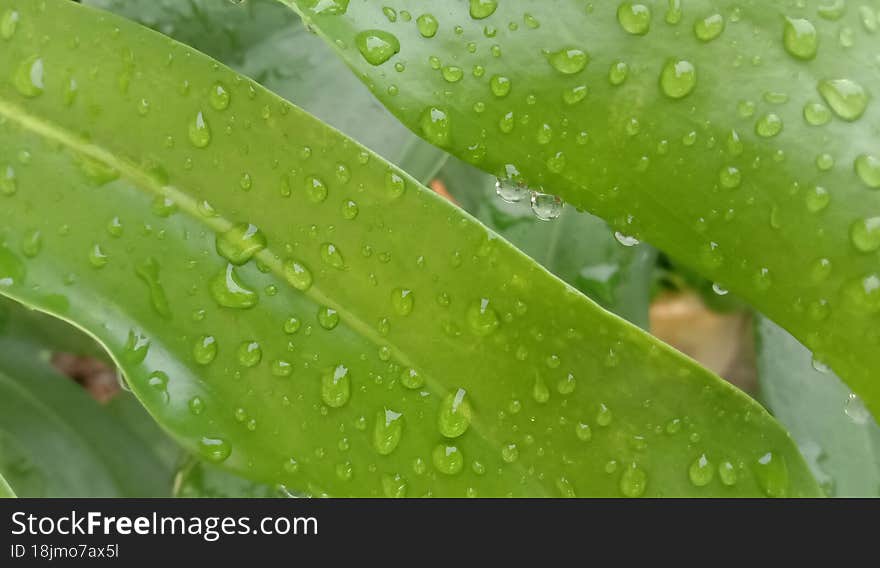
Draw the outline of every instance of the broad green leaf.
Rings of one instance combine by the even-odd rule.
[[[761,317],[757,325],[760,398],[766,406],[791,433],[801,449],[813,473],[828,495],[840,497],[880,496],[880,428],[861,403],[839,379],[819,362],[813,364],[810,352],[783,330],[768,320]]]
[[[427,140],[498,176],[512,175],[608,220],[616,231],[645,240],[753,304],[819,354],[876,412],[880,411],[880,268],[880,155],[874,126],[880,116],[880,75],[875,74],[878,1],[863,2],[858,7],[840,2],[763,0],[604,2],[524,0],[480,0],[426,3],[413,1],[284,0],[330,43],[396,116]]]
[[[12,79],[0,84],[0,161],[9,171],[1,214],[0,289],[3,294],[76,323],[101,342],[125,372],[129,384],[159,423],[200,456],[253,480],[310,494],[351,495],[819,495],[819,490],[788,435],[754,401],[628,323],[603,310],[440,197],[325,124],[203,55],[128,21],[61,0],[0,0],[0,17],[15,21],[0,53],[0,74]],[[228,96],[217,99],[218,84]]]
[[[506,203],[496,196],[495,179],[457,160],[450,160],[437,177],[444,182],[447,189],[466,210],[561,279],[578,289],[614,313],[643,328],[647,328],[650,290],[657,253],[646,245],[640,244],[627,247],[619,243],[603,221],[586,213],[574,211],[572,207],[563,207],[558,218],[549,221],[539,220],[528,204],[528,196],[518,203]]]
[[[171,487],[171,472],[124,423],[110,414],[69,379],[58,374],[41,355],[41,348],[25,333],[18,336],[14,320],[0,331],[0,472],[22,497],[150,497],[168,495]]]
[[[308,32],[295,14],[274,0],[250,0],[241,4],[215,0],[166,1],[146,0],[85,0],[85,4],[107,9],[144,24],[221,61],[364,144],[426,184],[445,161],[447,154],[418,138],[397,121],[319,38]]]
[[[0,498],[14,498],[16,495],[0,473]]]

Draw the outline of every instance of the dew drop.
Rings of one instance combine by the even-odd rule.
[[[423,14],[416,19],[417,29],[422,36],[426,38],[431,38],[436,35],[439,25],[437,20],[432,14]]]
[[[557,219],[562,213],[564,206],[563,201],[558,196],[537,192],[531,192],[530,201],[531,210],[536,218],[542,221],[551,221]]]
[[[456,446],[442,444],[435,447],[432,453],[432,461],[435,468],[440,472],[446,475],[456,475],[463,469],[464,463],[464,458],[461,452]]]
[[[581,72],[586,66],[590,59],[589,55],[585,51],[575,48],[565,48],[549,54],[548,59],[552,67],[562,74],[571,75]]]
[[[351,389],[350,373],[348,368],[340,364],[333,369],[323,374],[321,381],[321,398],[326,405],[332,408],[339,408],[345,405],[350,399]]]
[[[688,471],[689,479],[694,486],[701,487],[708,485],[712,480],[714,476],[714,468],[712,464],[704,453],[699,456],[690,466]]]
[[[489,299],[484,298],[472,304],[468,309],[466,318],[470,329],[476,335],[482,337],[490,335],[496,331],[499,325],[499,318],[497,313],[490,304]]]
[[[856,158],[854,165],[856,173],[865,185],[872,189],[876,189],[880,188],[880,158],[874,155],[868,154],[862,154]]]
[[[335,309],[325,306],[321,306],[318,311],[317,315],[317,319],[321,327],[329,331],[334,329],[339,324],[339,314]]]
[[[207,335],[202,335],[195,343],[193,349],[193,356],[196,362],[200,365],[208,365],[213,362],[216,357],[218,350],[216,340],[213,336]]]
[[[660,80],[660,86],[665,95],[674,99],[682,99],[691,93],[696,85],[696,70],[693,64],[687,60],[673,59],[669,59],[665,64],[661,73]]]
[[[695,21],[694,28],[695,37],[704,42],[708,42],[717,38],[723,31],[725,27],[725,22],[723,16],[716,13]]]
[[[619,483],[619,490],[625,497],[632,498],[636,498],[642,496],[646,489],[648,479],[647,474],[643,469],[639,468],[637,464],[633,463],[626,467],[621,475]]]
[[[355,36],[355,43],[361,54],[367,62],[374,66],[383,64],[400,51],[400,43],[396,36],[386,31],[373,29],[360,32]]]
[[[484,19],[492,15],[496,11],[498,4],[497,0],[469,0],[469,11],[471,18],[479,20],[480,19]]]
[[[197,148],[205,148],[211,143],[211,130],[202,112],[199,111],[190,124],[188,130],[188,136],[192,145]]]
[[[250,368],[254,367],[259,364],[262,359],[262,349],[259,343],[255,341],[246,341],[241,343],[238,349],[238,361],[243,367]]]
[[[229,106],[231,97],[227,88],[222,83],[218,82],[212,86],[209,97],[211,105],[214,109],[220,111],[225,110]]]
[[[313,277],[311,272],[304,264],[297,260],[289,260],[284,263],[284,272],[287,282],[296,289],[300,291],[305,291],[309,289],[313,282]]]
[[[377,413],[373,433],[373,445],[376,451],[381,455],[390,455],[397,447],[401,439],[403,430],[403,423],[402,414],[386,408],[384,410]]]
[[[414,295],[410,289],[396,288],[391,292],[391,303],[394,310],[398,315],[405,316],[409,315],[412,312],[414,304]]]
[[[44,92],[44,66],[43,59],[39,56],[34,55],[24,60],[17,68],[13,77],[13,83],[17,91],[22,95],[29,98],[33,98],[38,96]]]
[[[199,451],[202,456],[209,461],[215,463],[220,463],[225,461],[231,454],[231,445],[225,440],[221,438],[207,437],[202,437],[199,442]]]
[[[651,12],[649,7],[643,4],[637,3],[625,2],[619,5],[617,12],[617,19],[620,25],[627,33],[635,35],[643,35],[647,34],[650,28],[651,20]]]
[[[437,146],[446,147],[450,144],[450,120],[446,111],[437,107],[429,107],[421,114],[420,125],[423,134],[428,141]]]
[[[809,20],[801,18],[786,18],[784,25],[783,37],[783,41],[785,49],[789,54],[796,58],[804,60],[809,60],[814,58],[817,52],[818,44],[818,35],[814,26]]]
[[[323,243],[320,248],[320,252],[322,260],[326,265],[341,271],[345,266],[344,259],[338,248],[332,243]]]
[[[863,401],[863,400],[854,393],[850,393],[847,398],[845,405],[845,413],[852,422],[856,424],[863,425],[869,422],[871,415]]]
[[[789,481],[789,476],[786,462],[783,456],[775,454],[774,452],[768,452],[758,458],[755,465],[755,471],[759,484],[767,497],[779,498],[787,496]]]
[[[216,243],[216,249],[219,254],[231,263],[238,266],[245,264],[256,254],[267,246],[267,239],[260,229],[253,224],[241,223],[235,225],[225,232],[217,236]]]
[[[852,243],[860,252],[867,253],[873,252],[880,249],[880,216],[859,219],[852,225],[850,233]]]
[[[438,419],[438,428],[441,434],[448,438],[457,438],[464,434],[470,426],[472,412],[464,389],[459,388],[453,393],[446,396],[442,402],[440,407]]]

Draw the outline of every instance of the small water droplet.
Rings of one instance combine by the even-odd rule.
[[[499,320],[497,312],[493,308],[489,300],[484,297],[470,306],[467,312],[467,319],[469,327],[474,334],[481,337],[490,335],[495,332],[499,325]]]
[[[470,425],[472,413],[470,405],[466,398],[466,390],[459,388],[455,392],[450,394],[445,397],[441,404],[438,417],[438,427],[441,434],[448,438],[456,438],[462,435],[466,432]]]
[[[238,361],[243,367],[250,368],[254,367],[259,364],[262,359],[262,349],[259,343],[255,341],[246,341],[241,343],[238,349]]]
[[[190,124],[188,130],[188,136],[191,143],[194,147],[202,149],[207,147],[210,143],[212,138],[211,134],[211,130],[202,112],[200,110]]]
[[[755,464],[755,472],[759,483],[766,496],[777,498],[786,497],[788,491],[789,481],[789,476],[786,462],[784,457],[773,452],[768,452],[758,458]]]
[[[217,236],[216,247],[217,252],[231,263],[238,266],[245,264],[256,254],[267,246],[267,239],[260,229],[253,224],[241,223],[235,225],[225,232]]]
[[[459,473],[463,469],[464,463],[464,458],[461,452],[456,446],[442,444],[435,447],[432,453],[432,461],[436,469],[440,472],[446,475],[454,475]]]
[[[648,478],[646,472],[633,462],[626,467],[621,475],[619,483],[619,490],[625,497],[632,498],[636,498],[642,496],[646,490]]]
[[[674,99],[682,99],[691,93],[695,88],[697,79],[696,74],[696,70],[693,64],[687,60],[675,59],[669,59],[665,64],[661,73],[660,80],[660,86],[665,95]]]
[[[590,59],[589,55],[583,50],[575,48],[563,48],[563,49],[550,53],[548,59],[552,67],[562,74],[571,75],[581,72],[586,66]]]
[[[335,328],[339,322],[339,315],[337,311],[329,307],[323,306],[319,308],[317,315],[317,319],[321,327],[329,331]]]
[[[33,98],[42,94],[44,90],[44,65],[43,60],[40,56],[34,55],[21,62],[14,73],[13,79],[13,83],[17,91],[22,95],[29,98]]]
[[[692,484],[698,487],[702,487],[708,485],[712,480],[714,476],[714,466],[708,459],[705,453],[702,453],[690,466],[688,472],[689,478]]]
[[[340,364],[333,369],[323,374],[321,384],[321,398],[326,405],[332,408],[339,408],[345,405],[349,400],[351,392],[351,386],[350,373],[348,368]]]
[[[850,393],[847,398],[845,405],[845,413],[847,416],[853,423],[861,425],[867,424],[870,420],[871,416],[863,400],[854,393]]]
[[[439,25],[437,20],[432,14],[423,14],[416,19],[417,27],[420,34],[426,38],[431,38],[436,35]]]
[[[403,423],[402,414],[386,408],[384,410],[377,413],[373,433],[373,446],[380,455],[390,455],[397,447],[401,439],[403,430]]]

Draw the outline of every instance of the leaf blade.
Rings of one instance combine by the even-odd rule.
[[[608,220],[616,231],[642,238],[742,297],[778,322],[826,360],[876,413],[880,400],[880,384],[872,371],[880,365],[880,337],[875,330],[880,301],[875,224],[880,205],[874,177],[876,145],[870,130],[880,108],[869,100],[880,84],[864,70],[870,66],[872,29],[861,22],[858,10],[832,15],[806,3],[793,7],[783,2],[694,2],[682,9],[647,1],[635,34],[625,28],[633,22],[618,13],[618,3],[583,6],[580,2],[499,2],[489,17],[473,18],[466,3],[444,3],[431,9],[440,30],[427,36],[418,30],[418,16],[427,13],[417,1],[396,2],[397,14],[410,13],[414,18],[388,17],[376,3],[339,3],[336,11],[306,0],[281,0],[299,12],[307,23],[323,35],[398,118],[426,139],[501,177],[513,167],[524,179]],[[374,66],[357,49],[356,36],[371,30],[395,36],[400,48],[385,62]],[[802,58],[792,44],[813,39],[819,44],[816,56]],[[785,26],[796,19],[806,32],[793,41]],[[753,46],[750,60],[739,52],[742,45]],[[504,89],[492,84],[503,78]]]

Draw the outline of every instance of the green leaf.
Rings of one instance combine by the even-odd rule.
[[[814,475],[828,495],[839,497],[880,496],[880,428],[861,403],[837,377],[818,362],[813,366],[811,354],[790,335],[767,319],[761,318],[757,323],[759,382],[761,400],[783,425],[789,430],[801,449]]]
[[[1,474],[0,475],[0,498],[12,498],[17,497],[13,491]]]
[[[880,115],[880,75],[873,73],[877,27],[874,2],[859,9],[830,9],[825,2],[647,1],[642,3],[523,0],[425,3],[399,0],[390,9],[377,2],[284,0],[330,43],[396,116],[427,140],[495,175],[515,174],[534,188],[541,188],[608,220],[614,230],[646,241],[743,298],[791,332],[832,367],[875,411],[880,413],[880,325],[880,191],[880,153],[873,128]]]
[[[816,495],[820,492],[788,435],[755,402],[633,326],[603,310],[441,198],[325,124],[197,52],[122,19],[61,0],[1,0],[0,14],[16,13],[15,30],[0,52],[0,74],[14,79],[0,84],[0,158],[14,173],[16,192],[2,196],[0,270],[1,293],[74,322],[100,340],[125,372],[129,385],[161,425],[203,458],[253,480],[311,494],[350,495]],[[211,98],[219,83],[229,95],[228,101]],[[688,480],[694,466],[699,486]]]
[[[0,331],[0,471],[22,497],[151,497],[168,495],[171,487],[171,476],[169,468],[154,456],[124,422],[114,417],[71,380],[58,374],[42,355],[42,349],[28,334],[28,329],[19,335],[14,320]]]
[[[531,209],[526,195],[521,202],[507,203],[497,197],[495,179],[458,160],[450,160],[437,177],[443,181],[447,189],[464,208],[482,222],[557,276],[578,289],[606,308],[629,321],[647,329],[650,291],[657,251],[644,244],[624,247],[615,237],[603,221],[587,213],[574,211],[571,207],[563,207],[558,218],[550,221],[539,220]]]
[[[294,495],[286,493],[283,488],[277,488],[243,479],[217,467],[196,459],[192,459],[179,470],[175,479],[174,496],[185,498],[266,498],[289,497]]]
[[[160,3],[153,0],[85,0],[85,4],[107,9],[144,24],[217,59],[342,131],[391,161],[424,183],[429,181],[446,159],[446,153],[421,140],[397,121],[319,38],[307,31],[298,17],[275,0],[249,0],[242,4],[213,0],[192,0],[185,2]]]

